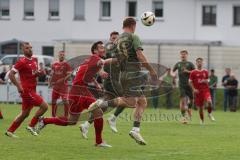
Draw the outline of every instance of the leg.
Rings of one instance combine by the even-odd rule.
[[[27,108],[23,110],[22,111],[15,119],[11,125],[8,129],[7,131],[13,133],[16,131],[16,130],[21,124],[25,119],[26,118],[28,117],[32,107],[28,108]]]
[[[199,109],[200,123],[201,124],[205,123],[204,122],[204,106],[200,106],[198,107]]]
[[[56,93],[58,92],[53,89],[52,94],[52,117],[56,117],[57,103],[57,99],[60,97],[58,93]]]
[[[224,89],[224,109],[225,113],[227,110],[228,100],[228,96],[227,89]]]
[[[39,107],[40,107],[37,111],[29,124],[30,127],[35,127],[35,126],[37,123],[39,119],[39,117],[40,117],[46,112],[48,108],[48,105],[44,100]]]
[[[1,109],[0,110],[0,119],[3,119],[3,117]]]

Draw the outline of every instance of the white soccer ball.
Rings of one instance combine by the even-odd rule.
[[[141,19],[142,23],[146,26],[152,26],[155,22],[155,14],[153,12],[147,11],[148,12],[144,12],[141,17]]]

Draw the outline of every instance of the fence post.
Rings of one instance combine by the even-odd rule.
[[[210,67],[210,45],[208,43],[207,48],[207,68],[209,71]]]

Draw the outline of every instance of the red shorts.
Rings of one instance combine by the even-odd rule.
[[[211,101],[211,95],[209,90],[199,90],[199,93],[195,94],[195,103],[197,107],[203,107],[204,105],[204,101]]]
[[[54,103],[56,103],[57,99],[61,98],[63,100],[67,100],[67,90],[63,92],[59,91],[53,89],[52,92],[52,103],[56,102]]]
[[[42,104],[43,100],[41,96],[37,94],[35,89],[24,89],[24,91],[21,95],[22,99],[22,110],[31,109],[34,107],[32,106],[40,106]]]
[[[91,104],[96,101],[96,100],[89,90],[88,90],[87,86],[80,85],[82,86],[72,86],[72,88],[70,92],[69,93],[68,99],[70,106],[69,113],[73,115],[76,114],[80,114],[83,110],[88,108],[90,105]]]

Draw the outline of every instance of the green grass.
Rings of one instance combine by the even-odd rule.
[[[144,117],[144,122],[142,123],[141,132],[148,144],[147,146],[140,146],[133,141],[128,135],[129,130],[131,129],[132,123],[129,116],[132,112],[130,109],[124,112],[119,119],[118,124],[119,134],[112,133],[107,125],[105,125],[104,132],[104,137],[107,142],[113,146],[113,148],[103,149],[105,148],[97,148],[93,146],[94,142],[93,127],[91,127],[88,140],[83,140],[77,126],[67,127],[47,126],[37,138],[32,136],[24,129],[31,118],[28,118],[16,132],[20,139],[14,139],[4,136],[4,133],[14,118],[20,112],[20,105],[7,105],[1,104],[4,116],[4,120],[0,120],[0,159],[3,160],[63,160],[67,159],[74,160],[83,160],[87,159],[92,160],[152,160],[166,160],[170,159],[179,160],[203,160],[207,159],[211,160],[215,159],[220,160],[226,159],[230,160],[239,159],[240,155],[239,149],[240,147],[240,112],[235,113],[216,111],[214,114],[217,122],[213,123],[206,117],[206,123],[203,127],[199,125],[199,117],[195,110],[191,123],[187,125],[182,125],[176,120],[179,116],[178,110],[158,110],[148,109]],[[150,121],[150,114],[157,116],[157,121]],[[168,119],[163,116],[167,115]]]

